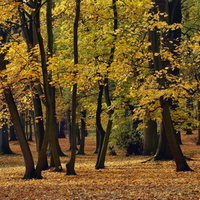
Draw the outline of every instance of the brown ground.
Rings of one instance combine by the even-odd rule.
[[[187,135],[183,134],[182,137],[183,144],[181,147],[185,155],[193,159],[193,161],[188,161],[189,166],[195,171],[193,172],[175,172],[175,165],[173,161],[163,162],[156,162],[140,163],[149,157],[141,156],[135,156],[125,157],[124,155],[110,156],[106,157],[106,169],[97,170],[94,168],[96,160],[96,155],[93,154],[95,147],[94,138],[90,136],[86,138],[86,155],[82,156],[78,154],[76,161],[76,176],[66,176],[65,165],[70,157],[61,157],[64,172],[53,172],[47,171],[43,172],[44,179],[40,180],[22,180],[24,170],[23,163],[23,159],[21,155],[9,155],[0,156],[0,199],[18,199],[61,200],[69,199],[70,200],[79,199],[88,200],[93,199],[110,200],[114,199],[123,200],[130,199],[134,200],[173,199],[190,199],[195,200],[200,198],[200,146],[195,145],[196,134],[192,135]],[[59,139],[64,152],[69,156],[68,147],[68,139]],[[19,145],[15,142],[11,142],[10,145],[12,150],[16,153],[20,153]],[[35,149],[35,144],[30,141],[30,146],[33,152],[35,160],[37,156]]]

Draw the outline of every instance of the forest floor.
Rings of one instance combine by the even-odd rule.
[[[75,168],[77,175],[66,175],[65,165],[69,159],[68,143],[68,139],[60,139],[60,143],[63,151],[68,157],[61,157],[62,164],[64,171],[58,172],[44,171],[42,175],[44,178],[40,180],[23,180],[22,178],[25,170],[24,165],[23,158],[21,154],[18,142],[10,142],[10,146],[13,152],[18,153],[14,155],[0,155],[0,199],[28,199],[32,200],[36,199],[41,200],[72,200],[76,199],[91,200],[124,200],[128,199],[133,200],[176,199],[185,200],[190,199],[195,200],[200,199],[200,147],[195,144],[197,134],[187,135],[183,133],[182,138],[183,145],[181,147],[185,156],[191,158],[191,161],[187,161],[189,165],[194,171],[192,172],[175,172],[175,161],[162,161],[141,163],[149,158],[148,156],[130,156],[126,157],[124,152],[117,152],[118,156],[106,156],[106,168],[99,170],[94,169],[97,155],[93,153],[95,149],[95,138],[89,135],[86,139],[85,155],[77,155]],[[37,154],[34,142],[29,142],[35,161],[37,160]]]

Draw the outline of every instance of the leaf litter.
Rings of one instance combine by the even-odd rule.
[[[75,168],[77,175],[70,176],[66,175],[65,165],[70,157],[61,157],[62,164],[64,172],[55,172],[45,171],[41,174],[45,177],[41,180],[22,180],[25,169],[23,165],[23,158],[20,154],[20,149],[16,142],[10,142],[10,146],[13,152],[18,153],[18,155],[4,155],[0,156],[0,199],[5,199],[16,200],[20,199],[39,200],[63,200],[67,199],[100,200],[127,200],[131,199],[138,200],[150,200],[156,199],[161,200],[180,199],[193,200],[200,199],[200,146],[194,144],[197,134],[196,131],[194,135],[188,135],[182,134],[182,143],[181,147],[185,156],[194,160],[188,161],[189,166],[195,171],[191,172],[175,172],[175,163],[172,161],[161,161],[141,163],[149,158],[148,156],[130,156],[126,157],[124,153],[119,150],[117,156],[106,156],[105,169],[95,170],[95,164],[97,155],[93,153],[95,148],[95,139],[91,136],[86,137],[86,145],[85,149],[86,155],[77,155],[76,160]],[[65,154],[69,155],[68,146],[68,139],[59,139],[62,149]],[[37,154],[34,142],[30,142],[30,147],[33,153],[35,161],[37,160]]]

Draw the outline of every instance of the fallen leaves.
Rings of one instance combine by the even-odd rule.
[[[195,172],[175,172],[175,165],[173,161],[154,162],[140,163],[149,157],[143,156],[134,156],[126,157],[123,155],[118,154],[117,156],[107,156],[106,169],[95,170],[96,154],[93,154],[95,148],[94,146],[95,142],[91,136],[86,138],[86,156],[77,155],[76,169],[77,175],[75,176],[67,176],[66,171],[62,172],[57,172],[43,171],[44,180],[22,180],[24,170],[22,156],[16,155],[0,156],[0,199],[52,199],[64,200],[67,199],[96,199],[101,200],[120,199],[124,200],[133,199],[142,199],[146,200],[153,199],[199,199],[200,193],[200,152],[200,147],[194,145],[194,139],[196,135],[189,136],[183,135],[182,137],[184,145],[181,146],[186,156],[193,155],[193,161],[188,161],[189,165]],[[66,144],[67,139],[60,139],[61,147],[66,153],[68,148]],[[11,149],[15,152],[19,152],[19,146],[11,143]],[[69,157],[61,157],[63,169]],[[32,151],[35,151],[35,159],[37,158],[37,154],[35,150],[35,146],[32,142],[31,145]]]

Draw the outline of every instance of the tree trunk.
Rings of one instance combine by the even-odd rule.
[[[40,178],[35,173],[35,171],[33,159],[30,149],[25,137],[25,133],[18,113],[17,108],[15,103],[10,89],[8,88],[4,90],[4,94],[6,99],[12,119],[13,124],[19,141],[22,152],[24,159],[25,163],[26,171],[24,175],[23,179]]]
[[[28,144],[25,137],[25,133],[23,128],[17,108],[10,88],[7,85],[7,88],[4,88],[4,94],[6,102],[8,106],[12,121],[13,124],[19,141],[23,156],[25,163],[25,169],[26,169],[25,173],[23,177],[25,179],[37,178],[36,173],[35,175],[35,170],[33,158]],[[0,55],[0,71],[5,70],[6,68],[5,55],[6,54],[2,53]],[[7,34],[3,34],[5,33],[1,31],[0,36],[3,36],[3,43],[7,41]]]
[[[193,101],[191,97],[190,96],[187,100],[186,107],[189,111],[188,112],[188,118],[192,118],[192,116],[191,112],[194,108],[193,107]],[[186,133],[186,135],[192,135],[193,134],[192,129],[192,123],[187,123],[187,126],[190,128],[185,129]]]
[[[42,145],[44,138],[45,133],[43,119],[43,114],[41,102],[39,95],[36,92],[33,97],[34,112],[35,124],[35,132],[37,145],[38,155],[38,160],[39,158],[39,152],[41,151]],[[47,170],[48,168],[48,163],[47,156],[45,156],[44,159],[44,167],[43,165],[42,170]]]
[[[81,135],[80,131],[79,124],[77,121],[76,126],[76,139],[77,137],[76,144],[79,145],[80,145],[81,136],[80,133]]]
[[[58,131],[59,129],[58,138],[65,138],[65,132],[66,120],[63,120],[59,122],[58,127],[59,125]]]
[[[76,82],[73,86],[72,91],[72,120],[71,139],[71,154],[69,162],[66,164],[67,172],[66,174],[69,175],[76,175],[75,168],[76,150],[76,117],[77,91],[77,84]],[[74,33],[73,31],[74,36],[73,40],[74,54],[74,65],[76,65],[79,63],[78,38],[78,30],[80,14],[80,6],[81,0],[76,0],[75,11],[74,28],[73,26]],[[76,71],[74,71],[74,77],[76,77]]]
[[[100,144],[100,134],[98,130],[96,128],[96,147],[94,153],[95,154],[97,154],[99,152]]]
[[[166,130],[165,130],[163,122],[159,125],[161,126],[160,129],[160,134],[159,141],[156,153],[154,157],[153,158],[154,161],[161,160],[172,160],[173,158],[173,157],[169,144],[166,133]]]
[[[108,146],[110,134],[111,134],[112,127],[113,121],[111,118],[113,113],[114,112],[112,108],[108,108],[110,109],[108,112],[108,121],[106,130],[105,135],[104,137],[102,147],[101,145],[100,149],[96,166],[94,167],[97,169],[101,169],[105,167],[104,165],[105,161],[106,154]],[[105,97],[107,106],[110,107],[111,105],[111,101],[109,95],[109,90],[108,79],[105,79],[105,87],[104,85],[105,91]]]
[[[68,132],[69,146],[70,144],[69,150],[71,150],[71,135],[72,129],[71,118],[70,112],[71,114],[71,112],[68,108],[67,113],[67,126]]]
[[[55,112],[55,92],[54,88],[50,86],[51,76],[50,77],[48,73],[47,70],[47,57],[46,57],[44,45],[42,36],[40,31],[40,13],[39,11],[41,6],[41,2],[39,2],[38,1],[36,10],[38,10],[38,11],[35,16],[34,20],[37,39],[39,46],[40,53],[41,59],[41,63],[43,79],[44,91],[46,103],[46,132],[41,150],[39,153],[39,158],[38,163],[36,168],[36,172],[40,175],[41,175],[41,171],[44,164],[44,160],[46,155],[46,152],[48,145],[49,142],[51,146],[52,155],[54,160],[55,167],[55,171],[62,171],[62,167],[60,161],[59,154],[58,156],[58,151],[55,140],[56,131]],[[51,56],[52,54],[52,44],[49,43],[52,39],[52,26],[51,17],[49,18],[50,14],[51,16],[52,1],[50,0],[51,1],[47,1],[47,34],[49,38],[48,37],[48,47],[50,54]]]
[[[0,129],[0,155],[7,154],[14,154],[11,150],[9,146],[8,133],[8,126],[6,122],[2,121],[2,127]]]
[[[157,124],[156,121],[154,121],[150,119],[148,119],[145,125],[147,126],[144,131],[143,149],[143,151],[142,155],[150,155],[155,154],[157,148],[158,142],[157,128]]]
[[[163,96],[161,96],[160,99],[160,103],[162,110],[162,118],[164,127],[169,145],[176,164],[176,167],[177,171],[191,171],[191,170],[187,164],[180,147],[177,141],[173,124],[170,113],[169,103],[168,101],[170,100],[165,100]],[[180,0],[174,0],[170,1],[172,2],[155,0],[154,2],[154,6],[152,10],[153,14],[157,14],[158,12],[163,13],[168,13],[167,18],[164,17],[166,16],[160,15],[161,20],[166,21],[168,24],[179,23],[181,22],[181,5]],[[160,53],[160,41],[159,36],[157,32],[157,27],[152,31],[150,31],[150,40],[152,44],[151,46],[151,50],[153,54],[154,62],[154,69],[158,71],[163,69],[165,67],[164,63],[161,58]],[[180,41],[180,29],[177,31],[170,30],[169,33],[166,33],[162,36],[164,36],[164,45],[166,45],[175,56],[176,54],[174,50],[179,43]],[[158,80],[161,87],[162,86],[167,87],[165,84],[165,78]],[[170,69],[168,72],[174,75],[178,75],[179,70],[174,70]],[[168,63],[168,67],[170,68],[169,61],[165,62]],[[170,41],[173,41],[171,45]],[[155,54],[158,53],[158,56]]]
[[[99,90],[97,102],[96,119],[96,148],[95,153],[98,153],[97,162],[99,159],[99,155],[100,155],[99,153],[101,150],[103,143],[105,135],[105,132],[102,126],[101,121],[102,105],[102,101],[104,86],[100,81],[99,83]]]
[[[105,159],[109,141],[109,139],[111,132],[112,128],[112,124],[113,122],[111,118],[114,111],[112,107],[111,109],[111,101],[109,91],[109,83],[108,78],[105,78],[104,81],[105,96],[105,100],[107,105],[108,111],[108,121],[106,130],[105,135],[103,141],[102,148],[100,145],[100,151],[99,149],[97,161],[95,168],[98,169],[104,168]],[[112,0],[112,6],[111,6],[113,10],[113,30],[114,32],[117,30],[118,26],[118,17],[117,6],[116,4],[117,0]],[[110,50],[110,54],[108,62],[107,69],[110,67],[113,62],[115,50],[115,43],[114,43],[117,38],[117,35],[114,35],[113,45],[111,49]]]
[[[77,154],[79,154],[83,155],[86,153],[84,152],[85,142],[86,128],[86,124],[84,118],[85,120],[86,115],[86,111],[85,110],[81,112],[82,116],[81,121],[81,135],[80,142],[80,146],[79,150]]]
[[[71,154],[69,162],[66,165],[67,171],[66,175],[76,175],[75,168],[76,149],[76,108],[77,92],[77,84],[75,84],[73,85],[72,102],[72,123],[71,140],[71,145],[70,143],[71,149]],[[77,0],[77,4],[81,3],[79,2],[81,1]]]
[[[160,103],[163,110],[162,114],[164,127],[166,131],[167,139],[169,143],[170,148],[172,152],[176,165],[176,170],[179,171],[192,171],[188,165],[183,154],[179,145],[176,138],[175,132],[172,121],[170,113],[170,111],[169,107],[168,102],[163,99],[163,97],[160,98]]]
[[[10,126],[10,139],[8,140],[13,141],[17,141],[18,140],[16,136],[15,129],[14,131],[14,126],[12,123]],[[12,121],[12,120],[11,119],[11,121]]]

